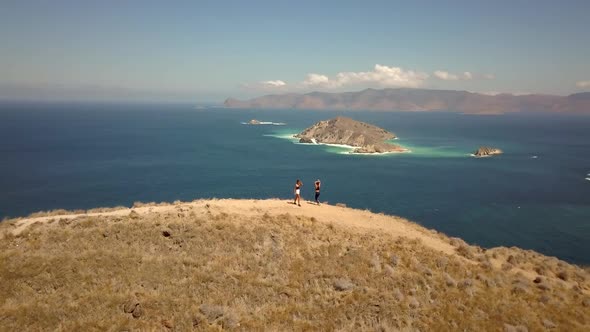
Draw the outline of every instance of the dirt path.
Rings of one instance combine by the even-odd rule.
[[[13,233],[18,234],[31,225],[38,222],[45,223],[51,220],[60,219],[71,219],[83,216],[124,216],[133,211],[141,215],[156,213],[165,213],[174,211],[178,208],[204,210],[207,205],[210,211],[218,213],[239,214],[246,216],[254,216],[266,213],[270,215],[288,214],[316,218],[319,222],[331,223],[359,231],[376,230],[388,233],[397,237],[406,237],[412,239],[420,239],[424,245],[447,254],[455,254],[455,248],[451,245],[419,225],[410,222],[402,218],[380,214],[376,214],[366,210],[359,210],[343,207],[323,204],[319,206],[309,202],[303,202],[301,207],[295,205],[289,200],[272,199],[262,200],[228,199],[214,199],[210,200],[199,200],[191,202],[176,204],[137,207],[105,212],[50,216],[21,219],[16,224]]]

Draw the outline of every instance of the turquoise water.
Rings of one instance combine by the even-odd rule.
[[[299,144],[288,136],[321,120],[344,114],[340,112],[234,110],[218,109],[195,110],[191,105],[43,104],[3,102],[0,107],[0,217],[24,215],[34,211],[61,208],[73,209],[131,204],[135,201],[158,201],[189,200],[206,197],[264,198],[275,197],[290,198],[295,178],[303,179],[303,198],[313,199],[313,180],[320,178],[323,184],[322,199],[332,203],[341,202],[353,207],[403,216],[426,226],[486,247],[504,245],[532,249],[576,263],[590,264],[590,170],[590,117],[532,114],[501,116],[473,116],[450,113],[402,113],[350,112],[345,115],[386,128],[400,136],[394,142],[408,148],[413,152],[373,156],[348,154],[348,148]],[[496,146],[506,151],[502,156],[478,159],[469,156],[479,145]],[[286,122],[287,126],[250,126],[240,124],[253,118],[275,122]]]

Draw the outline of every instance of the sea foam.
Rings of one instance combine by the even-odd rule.
[[[242,125],[266,125],[281,126],[285,126],[286,124],[287,123],[279,122],[274,122],[264,121],[260,121],[260,122],[256,124],[252,124],[248,122],[241,122]]]

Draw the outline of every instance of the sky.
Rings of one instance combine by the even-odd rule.
[[[0,99],[174,101],[197,103],[221,103],[226,97],[247,98],[267,94],[320,91],[355,91],[367,88],[392,88],[403,87],[464,90],[489,94],[502,93],[536,93],[564,95],[590,90],[590,1],[547,1],[543,0],[481,1],[269,1],[132,1],[60,1],[0,0]]]

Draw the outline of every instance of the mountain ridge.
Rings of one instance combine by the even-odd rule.
[[[254,108],[328,110],[357,110],[380,111],[451,111],[470,114],[499,114],[517,112],[559,112],[590,113],[590,92],[577,93],[566,96],[539,94],[516,95],[510,94],[489,95],[461,90],[437,90],[433,89],[393,88],[378,89],[368,88],[363,90],[354,92],[322,92],[316,91],[303,94],[292,93],[284,94],[271,94],[246,100],[231,98],[225,99],[224,106],[228,108]]]

